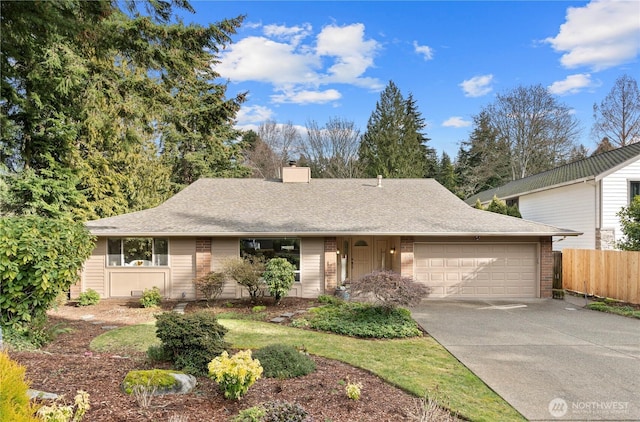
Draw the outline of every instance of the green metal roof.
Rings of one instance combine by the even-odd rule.
[[[490,201],[495,196],[501,199],[508,199],[520,196],[524,194],[585,179],[597,179],[603,177],[629,162],[638,159],[640,155],[640,143],[635,143],[630,145],[574,162],[537,174],[510,182],[502,186],[484,191],[467,198],[465,202],[472,205],[476,203],[477,199],[484,203]]]

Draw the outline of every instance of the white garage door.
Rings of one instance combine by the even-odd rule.
[[[438,244],[416,243],[414,247],[415,278],[432,288],[430,298],[454,297],[481,298],[534,297],[538,296],[537,269],[537,244]]]

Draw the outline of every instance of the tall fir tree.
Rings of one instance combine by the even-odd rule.
[[[369,118],[366,131],[362,137],[359,149],[359,158],[362,174],[367,177],[374,177],[381,175],[386,178],[425,178],[427,150],[425,143],[428,138],[421,132],[425,125],[412,96],[406,101],[397,87],[391,80],[381,94],[375,110]]]
[[[209,153],[199,175],[217,174],[218,166],[235,168],[236,164],[235,133],[231,128],[243,95],[225,100],[225,86],[212,82],[216,75],[210,67],[220,49],[230,42],[230,37],[241,24],[243,17],[223,21],[207,26],[185,25],[175,17],[176,9],[194,12],[187,1],[156,2],[67,0],[46,2],[0,2],[2,34],[1,76],[2,102],[0,115],[2,146],[0,151],[9,192],[13,182],[21,180],[20,173],[33,169],[25,178],[41,178],[35,185],[45,190],[48,183],[51,187],[74,186],[69,195],[79,192],[85,199],[65,202],[81,204],[72,209],[75,217],[82,220],[112,215],[156,205],[173,192],[170,175],[182,157],[168,154],[186,144],[193,143],[192,136],[201,139],[200,145]],[[23,191],[25,206],[20,210],[19,196],[12,195],[13,202],[3,207],[15,213],[34,212],[25,200],[34,196]],[[51,174],[53,169],[65,169],[66,181],[63,185]],[[195,115],[210,119],[210,123],[194,126]],[[170,144],[176,148],[161,148]]]
[[[459,194],[463,197],[467,197],[484,190],[500,186],[510,180],[511,173],[510,160],[510,153],[508,145],[505,141],[498,138],[498,133],[490,126],[490,118],[485,110],[473,117],[475,126],[467,141],[462,141],[458,154],[455,165]]]

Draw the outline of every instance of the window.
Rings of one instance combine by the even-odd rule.
[[[107,247],[108,251],[108,266],[168,266],[168,239],[164,238],[109,238]]]
[[[300,282],[300,239],[294,238],[253,238],[249,239],[245,238],[240,240],[240,251],[241,257],[262,257],[267,261],[273,258],[278,257],[287,259],[295,268],[295,278],[296,282]]]
[[[631,181],[629,190],[630,194],[630,203],[636,197],[634,196],[640,195],[640,182],[636,181]]]

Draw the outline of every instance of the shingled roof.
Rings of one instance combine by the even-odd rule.
[[[379,187],[376,179],[313,179],[306,183],[284,183],[280,181],[253,179],[200,179],[159,206],[151,209],[88,222],[86,225],[93,234],[103,236],[321,236],[358,235],[430,235],[453,236],[482,235],[487,236],[543,236],[576,235],[580,233],[533,222],[473,209],[432,179],[384,179]]]
[[[598,180],[636,160],[640,157],[640,142],[567,164],[544,172],[510,182],[500,187],[483,191],[466,199],[465,202],[472,205],[479,199],[484,203],[490,201],[495,196],[503,200],[513,198],[530,193],[564,185],[593,179]]]

